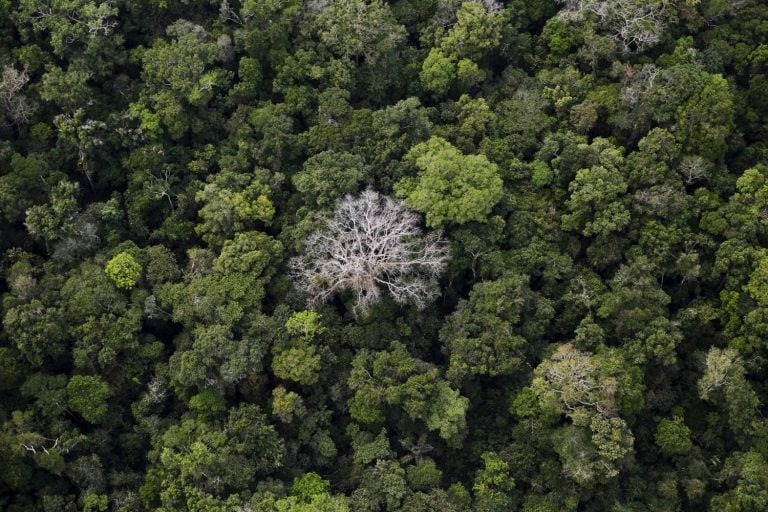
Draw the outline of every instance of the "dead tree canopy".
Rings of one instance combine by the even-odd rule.
[[[438,293],[437,278],[445,268],[448,258],[448,249],[440,231],[424,235],[419,226],[421,219],[402,202],[369,189],[356,198],[349,195],[338,202],[333,216],[325,226],[305,239],[305,254],[290,260],[291,273],[299,289],[307,294],[310,306],[326,301],[339,291],[350,291],[354,296],[355,312],[364,313],[381,298],[382,291],[388,291],[397,303],[413,305],[422,310]]]

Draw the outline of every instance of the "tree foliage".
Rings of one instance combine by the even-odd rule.
[[[142,268],[139,262],[132,256],[129,253],[121,252],[111,259],[105,267],[105,271],[118,288],[124,288],[129,289],[135,286],[141,275]]]
[[[485,222],[493,206],[501,199],[503,183],[499,174],[498,167],[483,155],[464,155],[446,140],[439,137],[433,137],[429,141],[418,144],[411,149],[406,156],[420,171],[416,178],[407,178],[397,184],[396,190],[410,206],[419,211],[424,212],[427,226],[437,228],[449,223],[462,224],[470,221]]]
[[[390,0],[0,0],[0,509],[10,512],[498,512],[768,511],[766,388],[768,356],[768,6],[755,0]]]

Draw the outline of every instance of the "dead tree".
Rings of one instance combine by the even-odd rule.
[[[18,71],[14,67],[5,65],[0,72],[0,121],[7,120],[4,124],[9,125],[25,123],[29,121],[34,111],[34,107],[27,99],[22,91],[29,81],[30,77],[26,70]]]
[[[709,172],[713,165],[701,156],[687,156],[683,158],[678,167],[678,171],[681,175],[685,185],[692,185],[707,179]]]
[[[349,195],[339,201],[333,216],[322,229],[318,230],[305,240],[305,254],[290,261],[291,274],[298,288],[307,295],[311,306],[324,302],[340,291],[353,292],[356,313],[364,313],[381,298],[382,290],[388,291],[397,303],[411,304],[420,309],[425,307],[438,293],[436,279],[447,265],[448,249],[439,231],[424,236],[419,227],[421,218],[401,201],[382,195],[369,189],[356,198]]]
[[[557,15],[562,19],[578,22],[582,22],[585,13],[593,13],[597,18],[602,29],[608,31],[614,40],[621,44],[626,52],[635,51],[642,51],[657,44],[661,41],[664,30],[664,15],[668,0],[557,0],[566,7]]]

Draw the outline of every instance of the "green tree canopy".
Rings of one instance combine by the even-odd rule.
[[[429,141],[415,145],[406,155],[406,159],[414,164],[419,171],[416,177],[406,178],[398,183],[396,187],[397,192],[413,208],[424,213],[428,227],[440,227],[449,223],[462,224],[472,221],[485,222],[493,207],[502,197],[503,183],[497,166],[489,161],[484,155],[464,155],[446,140],[439,137],[432,137]]]

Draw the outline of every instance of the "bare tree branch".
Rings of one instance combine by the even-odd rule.
[[[9,120],[5,125],[19,124],[28,122],[34,112],[35,108],[27,99],[22,91],[30,80],[29,75],[26,70],[19,71],[11,66],[4,66],[0,72],[0,120],[2,120],[2,111],[5,111],[5,117]]]
[[[423,237],[419,226],[420,218],[402,202],[379,194],[369,188],[357,198],[348,195],[338,203],[334,215],[324,228],[311,235],[305,242],[306,255],[291,259],[291,273],[299,289],[308,294],[310,304],[314,305],[328,300],[339,291],[348,290],[355,294],[355,311],[364,312],[381,298],[381,291],[386,289],[399,304],[409,303],[421,309],[437,295],[436,279],[445,268],[448,258],[448,249],[439,231]]]
[[[667,6],[667,0],[558,0],[558,3],[564,4],[565,8],[558,15],[562,19],[580,22],[585,13],[590,12],[596,15],[601,26],[610,32],[613,38],[624,46],[624,50],[628,52],[633,50],[642,51],[660,42],[664,28],[664,13]]]
[[[685,156],[678,167],[678,172],[682,175],[685,185],[691,185],[706,180],[710,170],[713,165],[701,156]]]

